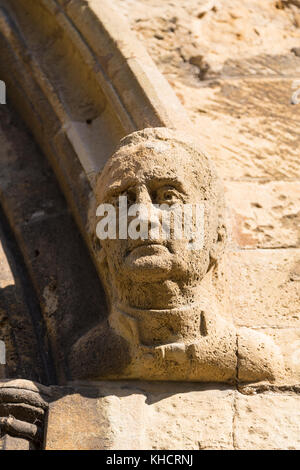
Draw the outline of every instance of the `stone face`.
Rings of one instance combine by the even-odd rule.
[[[68,358],[73,379],[126,378],[157,380],[170,380],[226,382],[245,381],[273,380],[281,374],[282,364],[280,349],[273,345],[273,340],[246,328],[236,331],[234,325],[223,318],[221,305],[218,304],[218,290],[222,284],[218,270],[225,244],[224,208],[220,184],[210,161],[189,137],[167,129],[151,128],[131,134],[122,140],[118,149],[107,163],[96,184],[97,213],[103,217],[98,223],[91,221],[90,225],[100,238],[100,248],[97,253],[99,268],[110,306],[109,327],[104,323],[90,330],[75,343]],[[170,209],[176,205],[182,210],[188,204],[192,206],[203,204],[203,235],[193,221],[192,234],[175,237],[174,221],[168,224],[171,235],[163,236],[161,228],[166,209],[162,209],[163,205]],[[101,225],[106,224],[105,211],[112,211],[119,220],[125,220],[126,235],[119,232],[122,221],[118,223],[118,234],[99,236]],[[129,232],[134,220],[130,211],[135,204],[140,205],[138,223],[145,230],[141,238],[139,229],[136,237]],[[158,233],[154,235],[149,229],[150,220],[152,227],[158,227]],[[197,245],[199,235],[204,236],[201,247]],[[223,287],[222,302],[227,297]],[[117,357],[121,359],[117,365],[113,360]],[[181,218],[180,229],[182,233],[184,226]],[[242,358],[237,363],[237,354]],[[159,213],[155,220],[155,211]],[[122,339],[116,342],[116,336]]]

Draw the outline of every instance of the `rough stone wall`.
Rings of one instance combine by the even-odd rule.
[[[259,427],[252,423],[253,407],[259,409],[264,429],[268,435],[267,414],[286,414],[281,426],[286,425],[291,447],[293,439],[288,423],[295,415],[287,404],[287,387],[298,401],[300,370],[300,312],[299,308],[300,252],[299,222],[300,217],[299,126],[300,105],[291,104],[293,82],[300,78],[299,40],[300,36],[300,9],[297,2],[268,0],[264,2],[256,1],[200,1],[114,0],[121,12],[125,15],[161,71],[175,90],[196,128],[199,140],[209,155],[214,159],[220,175],[225,181],[230,234],[229,257],[232,314],[236,324],[264,331],[273,336],[282,349],[289,372],[284,384],[271,392],[273,397],[262,406],[263,397],[258,395],[249,407],[246,398],[238,406],[237,417],[245,417],[237,425],[242,436],[246,428],[255,435]],[[255,446],[255,436],[252,441],[247,444]],[[261,439],[256,445],[263,448]]]

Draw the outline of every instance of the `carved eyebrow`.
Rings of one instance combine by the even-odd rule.
[[[156,189],[161,187],[168,186],[172,188],[174,188],[180,192],[185,195],[187,194],[182,183],[180,181],[169,178],[161,178],[157,179],[154,179],[149,181],[149,185],[151,189]]]
[[[104,195],[104,199],[106,200],[112,197],[116,196],[127,190],[128,188],[138,186],[142,182],[134,178],[128,178],[120,183],[112,183],[107,190]],[[169,178],[153,178],[146,181],[146,183],[151,191],[152,190],[165,186],[173,187],[180,192],[185,195],[187,194],[184,189],[183,185],[180,181]]]
[[[137,179],[131,178],[130,179],[126,179],[120,183],[115,183],[111,184],[105,193],[104,196],[105,199],[118,195],[125,191],[130,187],[132,186],[136,186],[138,183]]]

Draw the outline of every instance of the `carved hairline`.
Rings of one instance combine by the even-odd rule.
[[[179,146],[189,154],[195,166],[197,166],[197,161],[201,161],[207,164],[206,172],[209,177],[209,189],[217,195],[222,206],[223,204],[223,193],[217,173],[213,162],[200,147],[193,137],[182,132],[164,127],[159,127],[155,128],[146,128],[142,130],[136,131],[128,135],[121,139],[116,149],[109,159],[108,162],[112,163],[114,159],[122,156],[123,152],[125,153],[127,148],[133,153],[143,147],[153,150],[154,153],[163,153],[171,149],[176,146]],[[101,178],[101,173],[98,178]]]
[[[163,127],[158,127],[156,128],[146,128],[142,130],[133,132],[121,139],[119,144],[114,153],[114,155],[126,147],[130,147],[133,148],[139,145],[153,143],[155,142],[168,144],[170,142],[180,146],[186,150],[190,154],[198,154],[202,158],[209,163],[210,168],[214,174],[215,170],[213,163],[207,155],[203,151],[192,137],[179,131]],[[164,149],[153,148],[154,151],[163,153]]]

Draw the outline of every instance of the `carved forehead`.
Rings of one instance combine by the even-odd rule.
[[[103,198],[106,192],[111,188],[122,184],[126,181],[136,184],[162,179],[176,182],[180,184],[186,192],[194,191],[200,189],[209,190],[212,182],[212,172],[207,158],[202,154],[194,152],[190,152],[185,148],[176,142],[164,142],[152,140],[148,140],[135,145],[126,145],[122,147],[110,158],[98,180],[97,189],[98,200]]]

